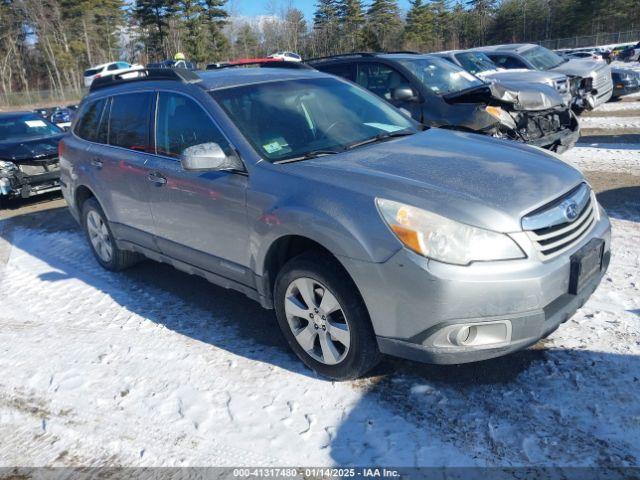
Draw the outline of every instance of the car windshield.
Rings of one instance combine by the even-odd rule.
[[[402,59],[397,61],[408,69],[430,90],[436,94],[441,95],[457,92],[479,86],[483,85],[483,82],[458,66],[451,63],[443,59],[432,57],[430,58],[423,57],[412,59]]]
[[[522,53],[522,56],[528,60],[537,70],[547,70],[558,66],[567,61],[559,55],[543,47],[537,46]]]
[[[362,143],[406,133],[410,134],[418,131],[418,124],[369,92],[349,83],[333,78],[316,78],[273,82],[221,89],[211,93],[260,155],[270,161],[283,161],[339,152]]]
[[[22,139],[44,137],[64,133],[61,129],[38,116],[34,114],[19,115],[6,117],[0,117],[0,141],[5,141],[17,139]]]
[[[498,66],[486,55],[484,53],[476,52],[464,52],[460,53],[456,53],[455,56],[465,70],[473,74],[475,74],[488,71],[497,70]]]

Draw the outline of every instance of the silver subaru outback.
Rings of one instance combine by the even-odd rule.
[[[95,81],[71,131],[60,144],[61,182],[70,210],[82,226],[98,263],[110,270],[121,270],[146,257],[204,277],[220,286],[239,290],[274,312],[290,347],[306,365],[329,378],[344,379],[362,376],[385,354],[433,363],[464,363],[504,355],[537,342],[569,318],[592,294],[608,267],[610,255],[610,222],[581,173],[546,151],[513,142],[467,133],[425,128],[373,94],[349,82],[302,66],[286,68],[273,63],[259,67],[197,73],[175,70],[151,70]]]

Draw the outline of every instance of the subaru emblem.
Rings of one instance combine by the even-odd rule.
[[[574,202],[570,202],[566,207],[564,213],[565,216],[567,220],[572,221],[576,219],[578,215],[578,207],[576,203]]]

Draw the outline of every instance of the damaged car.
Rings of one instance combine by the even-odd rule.
[[[590,110],[606,102],[611,98],[613,87],[611,69],[606,63],[585,59],[567,59],[550,50],[535,44],[507,44],[477,48],[472,50],[483,52],[495,63],[501,68],[510,69],[530,69],[542,71],[550,71],[563,74],[571,78],[571,85],[574,102],[573,106],[576,111]]]
[[[485,54],[481,52],[456,50],[434,53],[433,55],[444,58],[466,70],[470,73],[487,82],[514,83],[512,82],[540,84],[552,87],[560,94],[567,105],[571,104],[573,100],[570,80],[566,75],[555,72],[547,71],[541,71],[529,69],[506,69],[498,66]]]
[[[60,189],[59,175],[58,143],[65,134],[61,129],[32,112],[16,112],[14,113],[0,113],[0,205],[10,198],[26,198]]]
[[[615,67],[612,70],[613,86],[614,84],[612,99],[617,99],[623,96],[639,92],[640,90],[640,73],[632,69],[628,69]]]
[[[454,64],[441,58],[430,55],[408,53],[386,54],[366,53],[341,55],[311,60],[307,64],[321,71],[346,78],[366,88],[402,110],[425,125],[484,134],[494,137],[514,140],[560,152],[572,147],[579,137],[579,125],[577,119],[565,103],[561,95],[552,87],[542,85],[530,86],[487,83]]]

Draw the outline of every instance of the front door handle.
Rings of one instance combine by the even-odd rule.
[[[92,166],[97,167],[95,168],[101,169],[103,166],[103,162],[100,160],[96,158],[93,158],[91,162]]]
[[[163,186],[167,183],[167,179],[164,176],[157,172],[151,172],[147,177],[148,180],[159,186]]]

